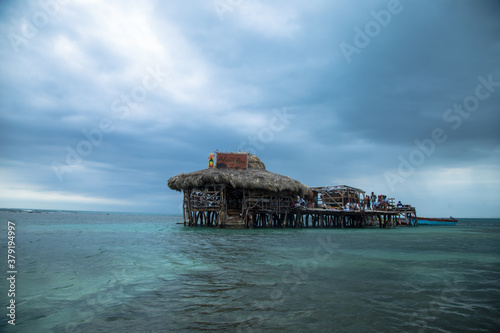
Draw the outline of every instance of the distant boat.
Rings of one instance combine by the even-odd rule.
[[[458,220],[452,217],[448,218],[431,218],[417,217],[418,221],[418,224],[425,225],[456,225],[458,221]]]

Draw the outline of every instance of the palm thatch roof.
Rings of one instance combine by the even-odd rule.
[[[253,154],[248,154],[248,169],[226,169],[210,168],[188,173],[182,173],[168,179],[168,185],[171,189],[179,191],[195,188],[199,188],[205,185],[216,184],[224,184],[240,189],[246,189],[259,191],[282,192],[291,192],[295,195],[304,196],[311,194],[311,190],[307,186],[292,178],[267,171],[263,162]]]

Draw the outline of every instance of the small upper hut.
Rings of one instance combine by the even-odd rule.
[[[223,153],[217,152],[217,162],[214,164],[213,153],[209,158],[209,168],[189,173],[182,173],[173,177],[168,180],[168,185],[172,190],[183,191],[184,195],[183,204],[184,224],[192,226],[199,225],[226,227],[252,227],[261,224],[263,219],[265,225],[267,220],[275,224],[286,224],[288,214],[291,206],[298,198],[312,195],[311,189],[300,182],[289,177],[267,171],[263,162],[256,156],[248,153]]]
[[[336,186],[315,187],[311,190],[316,193],[320,197],[319,203],[332,208],[337,209],[341,209],[345,207],[347,203],[356,204],[361,204],[361,201],[365,194],[363,190],[349,186],[343,185],[334,185]]]

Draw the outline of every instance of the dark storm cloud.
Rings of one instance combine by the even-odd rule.
[[[397,196],[432,188],[435,176],[444,181],[433,189],[455,186],[452,178],[443,177],[451,167],[468,191],[485,180],[470,176],[469,168],[479,167],[488,178],[498,183],[499,135],[500,75],[498,63],[500,23],[497,1],[378,1],[359,3],[344,1],[280,1],[271,3],[250,1],[234,2],[221,14],[219,2],[194,1],[188,6],[179,2],[159,3],[142,2],[76,3],[61,4],[31,36],[13,42],[12,33],[22,37],[27,22],[35,25],[34,17],[45,10],[36,2],[5,2],[0,9],[1,65],[0,97],[2,170],[12,197],[20,196],[15,201],[2,198],[3,205],[36,204],[35,195],[47,193],[55,200],[52,206],[76,209],[96,204],[97,209],[176,211],[179,197],[164,185],[169,176],[206,167],[208,152],[241,149],[257,152],[271,171],[285,173],[313,186],[343,183],[372,190],[391,191],[387,171],[397,176],[401,161],[421,154],[417,142],[430,143],[434,129],[441,128],[446,139],[432,145],[432,153],[422,155],[425,160],[399,182],[394,190]],[[390,10],[395,12],[358,52],[346,56],[342,42],[356,47],[356,35]],[[456,111],[455,105],[473,101],[478,85],[491,77],[492,85],[480,88],[483,97],[473,111]],[[262,135],[285,109],[289,116],[280,130]],[[161,72],[159,86],[147,91],[144,84],[152,70]],[[113,129],[103,133],[100,125],[104,118],[110,121]],[[91,153],[84,154],[82,142],[90,142]],[[58,176],[53,163],[68,169]],[[449,216],[437,207],[429,207],[430,211]],[[70,155],[80,150],[79,163]],[[38,205],[50,208],[50,201]],[[417,196],[408,198],[418,205]],[[23,201],[20,194],[32,196]],[[30,192],[18,192],[24,187]]]

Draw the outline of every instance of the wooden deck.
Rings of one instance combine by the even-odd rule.
[[[224,228],[236,229],[253,228],[351,228],[374,227],[384,228],[393,227],[397,225],[418,226],[415,209],[412,207],[405,207],[404,209],[386,210],[363,210],[353,211],[299,207],[280,212],[262,209],[251,214],[246,215],[235,210],[228,210],[228,215],[223,225],[215,225],[210,211],[201,210],[194,214],[197,218],[192,219],[195,222],[189,225],[194,226],[216,226]]]
[[[318,208],[308,208],[304,206],[293,207],[298,203],[293,197],[265,192],[254,192],[247,190],[238,190],[219,184],[210,184],[201,188],[185,190],[183,204],[184,226],[203,226],[238,229],[249,228],[345,228],[378,227],[382,228],[393,227],[397,225],[418,226],[415,208],[409,205],[398,207],[394,206],[392,198],[384,204],[384,210],[344,210],[340,209],[344,203],[352,202],[355,207],[360,207],[360,198],[364,192],[358,189],[346,186],[334,186],[314,189],[321,194],[321,203],[314,203]],[[313,204],[309,200],[309,205]]]
[[[294,220],[290,226],[297,227],[340,228],[381,227],[379,228],[394,227],[397,225],[416,226],[416,217],[415,210],[364,210],[354,211],[338,210],[315,208],[310,208],[306,209],[300,209],[293,211]]]

